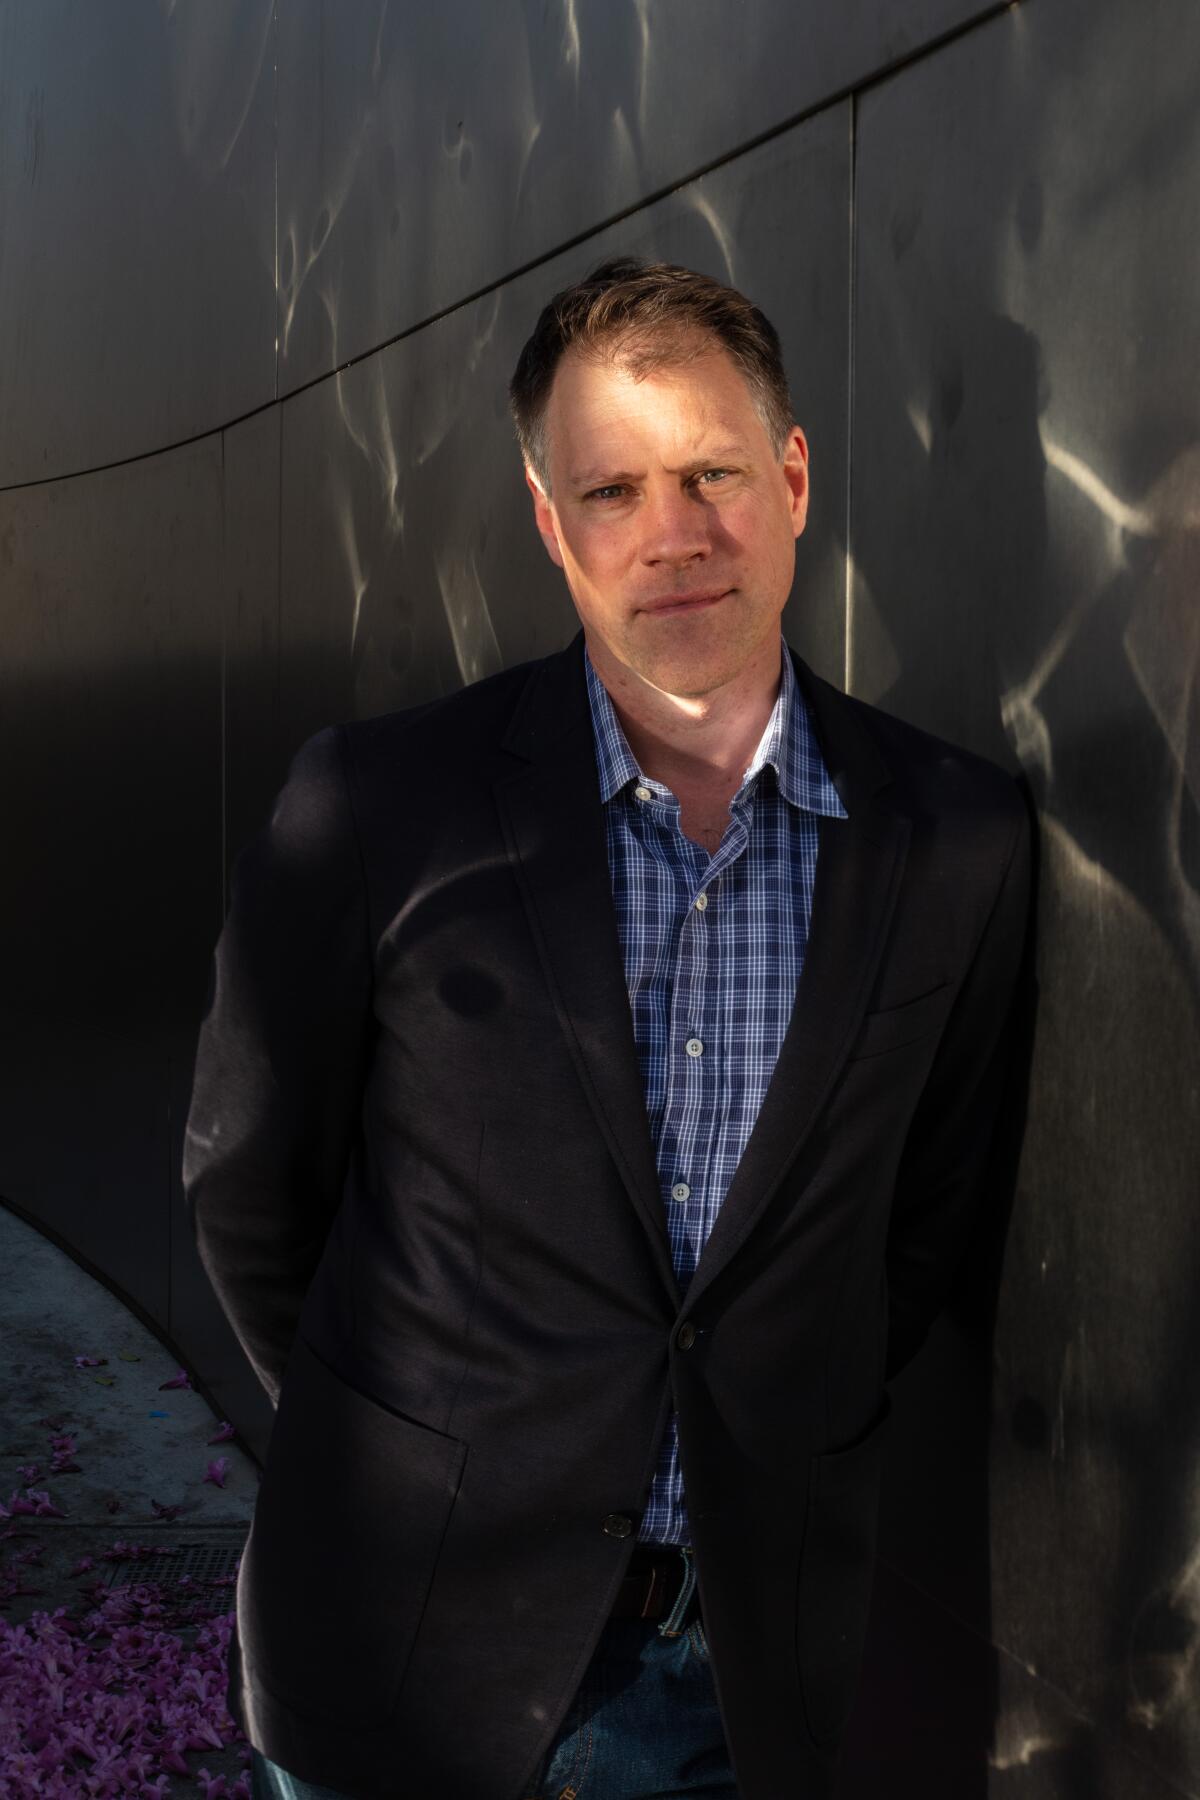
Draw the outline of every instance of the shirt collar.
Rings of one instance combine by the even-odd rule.
[[[781,794],[792,805],[823,816],[845,817],[847,811],[828,774],[818,746],[805,700],[796,680],[790,653],[781,635],[781,685],[772,713],[743,779],[741,792],[769,763],[775,770]],[[584,645],[585,671],[596,749],[602,803],[606,803],[630,784],[647,781],[631,750],[606,689],[595,670]]]

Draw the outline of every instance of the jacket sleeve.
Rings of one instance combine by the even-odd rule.
[[[345,771],[343,730],[336,726],[321,731],[300,746],[269,819],[236,857],[228,913],[214,953],[207,1012],[200,1029],[183,1156],[184,1195],[200,1257],[229,1321],[267,1394],[275,1404],[301,1308],[337,1208],[361,1112],[372,1025],[372,964],[362,868]]]
[[[1022,801],[999,889],[946,1027],[908,1134],[897,1177],[886,1252],[889,1326],[886,1375],[889,1380],[911,1361],[945,1302],[975,1226],[995,1149],[995,1128],[1023,1012],[1031,887],[1030,819]]]

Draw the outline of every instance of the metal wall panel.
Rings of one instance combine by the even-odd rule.
[[[547,297],[601,255],[621,249],[678,259],[733,281],[754,297],[781,330],[798,414],[811,439],[814,496],[809,528],[799,545],[797,591],[788,619],[789,634],[823,671],[840,680],[843,658],[849,249],[849,105],[841,104],[691,185],[611,231],[286,402],[283,409],[281,631],[283,760],[306,734],[331,720],[412,704],[560,645],[577,626],[564,582],[537,538],[507,409],[506,387],[518,353]]]
[[[286,393],[486,287],[887,67],[952,29],[995,8],[980,0],[811,0],[801,9],[789,0],[654,0],[449,0],[427,7],[292,0],[279,16],[279,235],[281,391]]]
[[[275,393],[274,89],[271,0],[180,0],[166,7],[134,0],[0,0],[0,487],[98,466],[198,435],[268,401]]]
[[[735,281],[778,323],[813,459],[814,501],[787,629],[824,675],[1022,772],[1040,811],[1039,1009],[1023,1162],[994,1324],[985,1271],[898,1389],[883,1544],[893,1567],[881,1584],[846,1796],[1126,1800],[1200,1788],[1195,1323],[1200,828],[1196,706],[1200,351],[1196,339],[1199,14],[1183,0],[1043,0],[1001,11],[978,0],[824,0],[731,7],[718,0],[449,0],[440,8],[285,0],[211,0],[0,3],[0,483],[38,482],[0,495],[0,830],[14,879],[0,886],[0,1189],[102,1267],[176,1334],[260,1448],[270,1416],[206,1285],[188,1235],[178,1177],[192,1057],[232,856],[264,816],[297,742],[323,723],[409,704],[561,644],[576,628],[565,586],[535,537],[504,390],[520,344],[547,294],[617,248],[667,255]],[[274,66],[278,54],[282,405],[182,449],[62,482],[40,478],[153,449],[237,418],[275,393]],[[817,105],[989,12],[998,15],[859,97],[854,207],[850,104]],[[740,155],[737,146],[806,111],[804,122]],[[599,232],[602,221],[679,182],[666,197]]]
[[[182,1053],[171,1062],[171,1279],[168,1327],[202,1373],[207,1389],[224,1416],[235,1419],[244,1441],[262,1456],[274,1413],[218,1304],[197,1253],[182,1195],[183,1136],[190,1098],[196,1036],[203,1013],[210,955],[225,908],[231,859],[225,847],[238,844],[264,819],[280,783],[278,705],[279,407],[271,407],[222,433],[220,452],[221,502],[219,584],[205,595],[206,618],[221,654],[220,700],[223,734],[206,776],[208,805],[218,806],[217,830],[194,834],[188,844],[187,875],[213,924],[198,946],[202,967],[192,957],[194,1000],[183,1023]]]
[[[201,1009],[208,956],[220,921],[219,852],[221,497],[220,440],[213,438],[112,470],[0,494],[0,764],[0,830],[9,878],[0,884],[0,933],[7,948],[0,1003],[0,1193],[44,1221],[119,1282],[156,1320],[168,1320],[171,1236],[181,1226],[172,1203],[171,1096]]]
[[[223,472],[225,497],[224,666],[224,857],[221,892],[227,895],[232,853],[264,818],[280,786],[289,750],[281,738],[280,706],[283,683],[280,650],[280,519],[282,407],[274,407],[224,432]]]
[[[1196,1320],[1200,940],[1197,710],[1200,430],[1200,238],[1186,229],[1200,180],[1200,14],[1183,0],[1058,0],[1013,10],[864,97],[859,111],[850,671],[854,691],[1023,770],[1040,812],[1039,1010],[1019,1192],[1004,1263],[995,1346],[990,1485],[991,1627],[996,1644],[1069,1700],[1053,1726],[1002,1707],[997,1740],[1019,1747],[996,1791],[1109,1800],[1132,1793],[1126,1765],[1086,1728],[1097,1722],[1178,1791],[1195,1792],[1200,1773],[1196,1646],[1200,1638]],[[979,1498],[979,1474],[952,1450],[960,1414],[944,1406],[951,1342],[902,1393],[889,1550],[961,1613],[955,1513]]]

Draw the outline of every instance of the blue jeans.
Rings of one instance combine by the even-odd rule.
[[[525,1800],[678,1800],[701,1795],[708,1800],[738,1800],[709,1665],[708,1648],[701,1621],[695,1618],[677,1637],[664,1637],[654,1624],[622,1619],[609,1621],[551,1749],[525,1791]]]
[[[653,1622],[610,1619],[554,1742],[523,1792],[524,1800],[682,1800],[693,1795],[712,1800],[738,1800],[710,1670],[707,1644],[699,1618],[669,1637]],[[252,1792],[256,1800],[346,1800],[338,1791],[297,1780],[255,1750],[252,1765]],[[397,1800],[408,1800],[398,1774]]]

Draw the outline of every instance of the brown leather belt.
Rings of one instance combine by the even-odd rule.
[[[639,1546],[634,1549],[629,1568],[620,1585],[610,1616],[614,1618],[637,1618],[657,1621],[667,1617],[679,1597],[686,1573],[685,1561],[678,1550],[670,1547]],[[692,1597],[680,1627],[696,1616],[698,1609],[698,1590]]]

